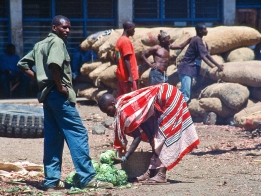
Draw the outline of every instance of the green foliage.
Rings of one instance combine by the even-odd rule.
[[[116,152],[112,150],[108,150],[103,152],[100,156],[100,163],[92,159],[92,163],[94,168],[96,172],[96,174],[95,178],[101,181],[109,182],[113,184],[115,186],[121,186],[125,185],[126,186],[128,184],[127,181],[128,178],[126,173],[124,170],[118,169],[113,165],[113,158],[117,157],[116,156]],[[75,187],[78,187],[79,181],[79,180],[78,176],[76,172],[72,172],[67,175],[66,179],[66,183],[70,184]],[[80,191],[76,189],[69,194],[73,194],[73,192],[77,192]]]
[[[100,163],[94,160],[91,161],[94,168],[97,174],[99,172],[100,164]]]
[[[103,152],[100,156],[100,162],[104,164],[107,164],[112,165],[114,162],[113,158],[117,157],[116,156],[116,152],[112,150],[107,150]]]
[[[126,172],[123,170],[117,170],[116,175],[117,173],[117,185],[123,185],[127,184],[128,177],[127,176]]]
[[[65,182],[69,184],[70,184],[75,187],[79,186],[79,182],[80,182],[78,175],[75,171],[71,172],[67,175]]]
[[[108,164],[102,164],[101,163],[100,168],[98,173],[103,173],[103,174],[108,172],[113,173],[115,171],[115,167]]]
[[[96,176],[97,179],[103,181],[109,182],[116,186],[120,185],[124,185],[127,184],[127,175],[125,171],[116,168],[112,165],[106,164],[101,164],[100,167],[100,169]]]

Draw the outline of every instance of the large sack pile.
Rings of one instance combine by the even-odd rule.
[[[261,61],[255,61],[254,51],[248,47],[261,42],[261,34],[256,30],[250,27],[240,26],[219,26],[217,27],[208,28],[208,35],[202,38],[213,58],[219,63],[224,65],[224,70],[220,72],[215,68],[210,68],[207,64],[202,61],[201,66],[200,77],[193,81],[193,94],[192,100],[189,104],[189,109],[193,118],[200,121],[206,112],[213,112],[217,114],[217,118],[230,119],[243,109],[247,107],[251,99],[260,101],[261,87]],[[81,74],[87,78],[91,83],[92,87],[78,90],[78,95],[97,101],[102,94],[106,92],[111,92],[117,95],[117,79],[115,72],[117,66],[114,60],[114,50],[117,39],[122,35],[123,29],[102,31],[91,35],[79,45],[84,50],[94,50],[98,53],[99,60],[95,62],[82,64]],[[146,87],[149,83],[148,79],[150,68],[141,59],[141,54],[150,47],[158,44],[158,35],[160,30],[164,30],[168,32],[171,38],[171,43],[176,44],[182,43],[190,37],[196,35],[194,27],[175,28],[163,27],[158,27],[154,28],[136,28],[134,36],[130,38],[134,46],[136,57],[139,67],[139,72],[140,78],[138,82],[139,88]],[[188,46],[181,50],[170,50],[170,64],[167,70],[170,84],[180,87],[180,83],[177,71],[177,66],[184,56]],[[154,61],[151,57],[149,61]]]

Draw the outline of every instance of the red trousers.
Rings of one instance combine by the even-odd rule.
[[[132,88],[129,83],[130,82],[123,82],[119,80],[118,81],[118,97],[122,95],[130,92],[133,91],[137,90],[137,82],[135,81],[133,81],[132,86]]]

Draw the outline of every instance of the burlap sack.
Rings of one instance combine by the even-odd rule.
[[[195,36],[195,34],[188,31],[183,31],[179,36],[172,44],[173,45],[179,45],[183,43],[189,39],[190,38],[194,36]]]
[[[102,65],[102,62],[101,61],[97,61],[97,62],[88,63],[84,63],[81,68],[80,71],[83,75],[87,75],[101,65]]]
[[[104,62],[108,61],[107,58],[107,52],[104,52],[98,51],[97,55],[99,60],[103,61]]]
[[[255,45],[261,41],[261,34],[255,29],[250,27],[242,26],[220,26],[212,29],[212,31],[208,33],[208,35],[204,37],[204,38],[208,44],[209,48],[210,54],[220,54],[231,50],[237,48],[250,46]]]
[[[184,57],[189,46],[189,44],[183,48],[180,52],[176,58],[176,63],[177,67],[178,67],[181,61]]]
[[[150,68],[147,64],[144,63],[138,66],[139,77],[140,76],[141,78],[141,76],[144,72]]]
[[[171,40],[175,41],[183,34],[190,34],[191,36],[195,36],[196,34],[195,27],[185,27],[177,28],[176,27],[172,28],[166,29],[166,32],[170,35],[171,39]]]
[[[245,107],[248,107],[253,105],[259,102],[259,100],[251,98],[249,98],[247,103]],[[242,109],[243,109],[243,108],[242,107]]]
[[[112,64],[109,62],[105,62],[107,63],[104,63],[95,69],[91,72],[90,71],[89,77],[94,81],[95,81],[97,77],[98,77],[100,73],[110,66]]]
[[[92,46],[92,49],[98,51],[100,46],[104,44],[107,40],[111,39],[115,36],[121,35],[122,33],[122,29],[117,29],[112,31],[111,30],[110,34],[106,35],[104,35],[98,38]]]
[[[81,73],[79,73],[74,81],[74,83],[92,83],[92,79],[88,76],[90,75],[84,75]]]
[[[176,86],[177,84],[180,80],[179,81],[179,76],[177,72],[177,68],[175,64],[171,64],[173,65],[169,65],[167,69],[166,74],[168,77],[168,83],[172,85]]]
[[[149,86],[149,75],[151,68],[148,69],[142,73],[142,75],[140,77],[139,82],[140,88],[141,88]]]
[[[200,75],[204,77],[209,78],[215,81],[217,81],[221,78],[219,78],[218,68],[216,66],[213,68],[212,68],[209,66],[202,60],[200,68]],[[212,55],[212,58],[219,64],[223,64],[225,62],[222,56],[220,55]]]
[[[106,69],[102,71],[99,75],[97,79],[97,82],[100,82],[96,85],[99,86],[104,86],[109,87],[115,89],[117,89],[117,84],[118,80],[116,76],[116,71],[117,65],[112,65],[110,66]]]
[[[223,81],[227,82],[238,83],[246,86],[255,87],[261,87],[261,74],[260,76],[261,70],[261,61],[246,61],[244,62],[232,62],[224,63],[224,70],[220,72],[219,73],[219,78]]]
[[[199,100],[197,99],[191,99],[191,100],[188,105],[188,108],[192,117],[204,117],[205,110],[199,105]]]
[[[248,88],[242,85],[234,83],[217,83],[209,86],[203,90],[201,91],[200,98],[207,98],[214,97],[218,98],[228,107],[235,110],[241,108],[247,101],[249,97],[249,92]]]
[[[98,102],[99,98],[105,93],[113,93],[113,90],[109,88],[87,88],[89,89],[82,90],[81,89],[78,93],[79,96],[84,97],[89,100],[95,101]]]
[[[85,39],[84,41],[80,43],[80,48],[85,51],[87,50],[91,50],[92,48],[91,47],[93,43],[93,42],[90,41],[92,40]]]
[[[241,47],[243,48],[238,48],[225,53],[224,56],[224,58],[226,62],[236,62],[251,61],[255,59],[255,55],[253,50],[247,47]]]
[[[170,50],[169,53],[169,64],[176,64],[176,60],[178,55],[180,54],[181,50]]]
[[[144,35],[140,37],[141,41],[141,43],[145,45],[146,46],[152,46],[157,45],[159,44],[158,35],[160,32],[160,30],[164,30],[164,31],[168,32],[169,27],[158,27],[154,28],[149,28],[144,30],[140,30],[139,33],[141,33]],[[135,32],[138,32],[139,29],[136,29]],[[171,37],[170,42],[174,42],[173,41]],[[170,36],[172,35],[170,34],[169,34]]]
[[[144,46],[140,41],[141,40],[137,40],[132,43],[133,45],[136,57],[136,60],[140,60],[141,59],[141,55],[142,55],[144,51],[145,53],[146,48]]]
[[[228,117],[232,117],[236,112],[236,111],[229,108],[224,104],[222,102],[219,98],[201,98],[199,101],[199,106],[205,110],[205,111],[217,113],[216,114],[219,116],[227,118]]]
[[[115,50],[111,50],[107,52],[107,56],[106,57],[107,61],[115,62],[114,51]]]
[[[173,45],[179,45],[185,42],[186,41],[192,36],[190,32],[182,32],[182,34],[178,37],[176,39],[172,44]],[[180,54],[182,50],[178,49],[179,50],[170,50],[169,53],[170,56],[169,59],[171,65],[173,63],[176,64],[176,60],[179,55]]]
[[[122,32],[116,30],[112,32],[109,38],[109,40],[108,38],[105,42],[104,41],[102,45],[100,45],[99,50],[99,52],[104,53],[109,51],[110,50],[114,50],[116,43],[119,38],[122,34]]]
[[[111,29],[111,30],[100,31],[90,35],[80,44],[80,48],[83,50],[88,50],[93,49],[92,46],[96,41],[103,38],[104,35],[105,37],[105,35],[110,33],[114,30]]]
[[[95,99],[93,94],[95,90],[96,91],[98,88],[96,87],[90,87],[92,88],[83,89],[85,90],[79,89],[79,90],[77,94],[79,95],[77,96],[84,97],[89,100],[93,100]]]
[[[258,124],[256,123],[261,122],[261,102],[259,102],[251,106],[247,107],[243,109],[239,112],[234,115],[234,120],[235,126],[240,127],[242,127],[246,129],[247,130],[252,130],[256,128],[257,128]]]
[[[261,88],[251,87],[249,87],[250,95],[250,97],[259,101],[261,101]]]
[[[101,96],[106,93],[111,93],[114,91],[112,89],[108,88],[98,88],[100,89],[95,90],[92,95],[94,101],[98,102]]]
[[[78,82],[74,84],[73,87],[74,90],[79,97],[78,92],[81,91],[82,91],[89,88],[93,87],[94,86],[89,83],[80,83]]]

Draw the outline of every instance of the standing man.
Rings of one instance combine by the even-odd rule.
[[[63,149],[65,140],[70,150],[73,162],[80,181],[79,188],[92,187],[111,188],[112,184],[98,181],[94,178],[95,172],[89,154],[89,150],[87,130],[83,125],[81,119],[75,106],[76,100],[76,96],[72,86],[72,74],[70,64],[70,58],[66,48],[66,40],[70,32],[71,25],[69,19],[64,16],[58,15],[53,18],[52,23],[52,32],[42,41],[36,43],[32,51],[30,52],[19,61],[18,66],[22,71],[30,77],[37,80],[39,90],[38,97],[39,102],[43,103],[44,117],[44,160],[43,158],[45,177],[41,189],[46,190],[50,188],[67,188],[65,183],[60,180],[61,173],[62,157]],[[36,73],[31,69],[34,64],[36,67]]]
[[[142,54],[142,58],[146,64],[152,68],[149,74],[149,84],[151,85],[155,85],[161,83],[166,83],[168,82],[168,78],[166,75],[167,68],[169,65],[169,49],[174,49],[172,50],[178,49],[182,49],[188,44],[191,39],[191,38],[179,45],[170,45],[170,35],[166,34],[168,33],[160,29],[160,34],[158,35],[158,39],[160,44],[152,47],[147,50]],[[154,60],[154,62],[153,63],[149,62],[147,58],[152,55]]]
[[[216,65],[217,66],[219,71],[223,69],[223,65],[218,64],[211,56],[208,51],[206,47],[203,43],[202,37],[207,35],[208,32],[205,24],[197,24],[195,28],[196,32],[196,36],[191,39],[190,44],[186,52],[184,57],[181,61],[178,67],[178,72],[181,83],[181,91],[187,103],[190,101],[191,97],[192,78],[194,77],[194,78],[198,76],[200,71],[201,59],[209,66],[213,69]]]
[[[118,96],[128,93],[132,91],[137,90],[137,81],[139,77],[137,63],[133,45],[132,44],[129,38],[129,37],[134,35],[135,31],[135,24],[129,21],[128,21],[123,24],[123,28],[124,30],[122,36],[117,40],[115,50],[116,55],[117,67],[116,73],[118,80]]]

